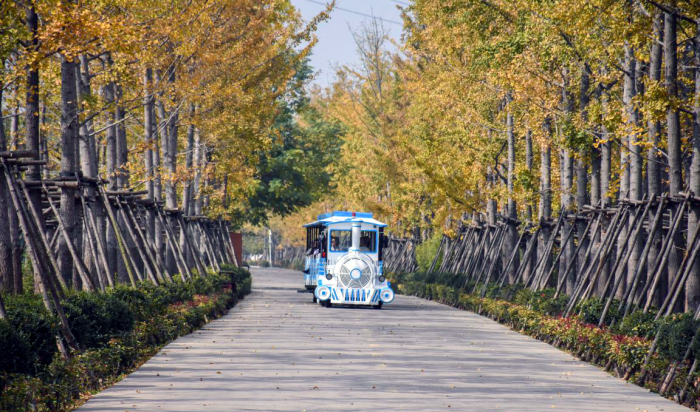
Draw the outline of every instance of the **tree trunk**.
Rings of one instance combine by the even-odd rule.
[[[9,230],[4,229],[0,229],[0,293],[10,293],[14,292],[15,280],[15,276],[21,276],[21,273],[14,273],[12,250],[12,244]],[[0,179],[0,222],[7,222],[9,218],[9,206],[10,202],[9,193],[9,189],[6,184],[5,179]],[[4,83],[0,77],[0,151],[7,151],[6,135],[4,125],[2,109],[4,105],[3,93]],[[4,309],[0,303],[0,318],[2,318]],[[0,173],[5,173],[3,166],[0,164]],[[5,62],[0,60],[0,67],[4,67]]]
[[[123,104],[123,86],[118,82],[114,85],[116,105],[115,110],[117,124],[116,129],[116,173],[117,187],[120,189],[128,188],[130,179],[128,167],[128,149],[126,133],[125,110]],[[134,257],[135,270],[139,273],[143,273],[144,269],[144,262],[142,262],[138,253],[133,239],[129,236],[125,236],[124,239],[126,243],[125,246],[130,250],[130,254]],[[118,259],[118,269],[119,277],[122,281],[127,282],[129,277],[128,272],[123,259]],[[117,217],[120,227],[124,227],[127,223],[120,212]]]
[[[541,156],[540,183],[540,194],[539,217],[542,227],[538,241],[538,248],[537,253],[541,260],[545,254],[545,250],[551,235],[551,229],[550,225],[552,210],[551,170],[551,149],[549,145],[541,147],[540,156]],[[543,269],[546,273],[550,270],[551,264],[551,257],[546,255],[543,265]],[[551,137],[551,125],[547,122],[545,126]]]
[[[561,166],[560,186],[561,190],[561,213],[567,214],[573,211],[573,195],[574,163],[571,151],[568,147],[563,147],[560,152]],[[562,250],[559,265],[557,279],[557,284],[561,284],[567,266],[574,262],[574,243],[570,241],[565,244],[561,244]],[[565,75],[565,85],[562,90],[562,104],[564,112],[570,117],[573,116],[574,108],[574,101],[568,89],[569,83],[568,79],[569,77],[568,71]],[[560,238],[562,243],[568,238],[573,230],[573,224],[566,218],[562,220]],[[568,276],[565,285],[565,293],[570,294],[573,290],[575,283],[572,276]]]
[[[193,215],[197,216],[202,214],[201,205],[201,197],[200,192],[202,173],[204,162],[202,146],[199,130],[195,129],[193,154],[194,160],[194,176],[192,188],[192,195],[190,199],[190,203],[189,209]]]
[[[634,106],[633,100],[637,94],[637,81],[635,78],[637,71],[637,63],[634,55],[634,51],[630,45],[626,43],[625,48],[625,74],[623,96],[623,102],[625,106],[625,115],[628,129],[629,155],[630,170],[629,179],[629,197],[631,201],[641,201],[643,196],[642,177],[643,164],[641,154],[641,147],[639,144],[639,137],[636,131],[639,126],[639,118],[638,113]],[[631,251],[626,273],[626,278],[618,289],[618,298],[624,297],[626,289],[631,286],[634,276],[636,272],[643,244],[636,239],[630,237],[628,247],[634,246]],[[633,217],[630,215],[629,222],[628,231],[633,231]]]
[[[147,148],[144,153],[144,162],[146,185],[147,195],[147,199],[155,201],[156,199],[155,177],[156,173],[154,165],[154,150],[157,146],[154,140],[154,135],[156,124],[153,91],[153,76],[152,69],[146,68],[143,79],[144,85],[144,96],[143,100],[144,106],[144,138]],[[147,238],[155,247],[156,243],[156,215],[152,207],[147,210],[146,231]]]
[[[193,186],[193,181],[191,177],[193,174],[195,147],[195,136],[196,132],[194,123],[193,122],[188,126],[187,139],[186,162],[186,174],[187,178],[183,192],[183,199],[182,203],[183,207],[183,213],[185,216],[189,216],[193,214],[195,208],[192,208]],[[190,117],[194,116],[195,112],[195,105],[190,105]]]
[[[515,155],[515,144],[514,123],[513,114],[509,111],[507,114],[507,129],[508,151],[507,178],[507,189],[509,194],[507,215],[512,221],[507,222],[507,228],[505,248],[505,259],[509,258],[518,246],[518,232],[514,221],[517,220],[517,212],[516,203],[513,197],[514,181]],[[519,264],[519,256],[516,254],[508,270],[507,276],[510,284],[514,284],[516,280],[516,276]]]
[[[168,150],[167,159],[164,166],[168,175],[165,186],[166,207],[170,209],[178,209],[177,188],[177,165],[179,118],[179,109],[175,105],[170,116],[168,131]],[[176,214],[173,214],[168,217],[170,226],[174,230],[179,226]],[[169,81],[174,83],[175,79],[175,73],[173,72],[170,77]],[[185,228],[180,228],[181,233]],[[186,276],[183,272],[180,276]]]
[[[192,196],[192,182],[191,175],[193,164],[193,158],[194,142],[195,128],[193,119],[195,112],[195,108],[194,104],[190,104],[190,115],[191,121],[187,131],[187,143],[185,173],[186,179],[183,191],[182,210],[183,216],[189,216],[192,212],[190,209],[190,200]],[[193,257],[190,251],[186,246],[187,241],[186,236],[186,231],[180,230],[180,240],[179,238],[180,247],[183,251],[188,266],[193,267]]]
[[[676,195],[682,191],[683,180],[682,175],[681,141],[680,128],[680,118],[678,109],[671,104],[667,111],[667,125],[668,153],[670,174],[669,178],[670,182],[670,195]],[[677,53],[677,19],[675,14],[669,13],[664,13],[665,18],[664,39],[665,83],[669,99],[674,99],[678,98],[678,93],[677,74],[678,70]]]
[[[601,145],[601,169],[600,173],[601,181],[601,198],[603,207],[609,207],[612,203],[610,192],[610,186],[612,175],[612,157],[613,155],[609,132],[601,118],[601,139],[603,142]],[[602,266],[595,291],[597,296],[602,296],[604,293],[604,287],[609,277],[610,266],[608,258]],[[601,89],[599,89],[601,104],[603,111],[603,115],[606,115],[608,110],[608,95]],[[604,215],[603,220],[603,229],[600,234],[600,239],[603,239],[608,229],[608,225],[610,222]],[[598,248],[603,246],[599,244]]]
[[[174,156],[171,155],[171,138],[172,128],[171,124],[174,114],[167,115],[163,102],[159,100],[156,105],[160,121],[159,127],[161,136],[162,164],[162,179],[164,188],[165,202],[165,208],[174,209],[178,206],[173,200],[175,193],[176,195],[174,181],[175,177],[173,163]],[[172,248],[166,248],[165,255],[165,262],[166,266],[171,273],[178,273],[176,258]]]
[[[128,160],[128,150],[126,134],[125,119],[125,111],[123,105],[123,92],[121,84],[116,83],[115,87],[116,109],[115,107],[116,120],[118,124],[116,128],[117,132],[116,139],[116,161],[117,187],[120,189],[127,188],[129,184],[129,171],[127,166]]]
[[[650,146],[647,153],[647,169],[648,191],[650,197],[653,195],[660,196],[662,192],[661,164],[664,160],[659,148],[661,129],[661,122],[651,118],[648,123],[648,135]],[[658,13],[654,16],[653,25],[653,29],[654,35],[650,53],[649,76],[652,82],[660,82],[662,78],[662,68],[663,54],[662,43],[664,40],[664,17],[662,13]],[[647,274],[652,274],[658,256],[660,252],[661,244],[660,229],[654,233],[653,237],[649,240],[651,244],[648,254],[647,261]],[[656,209],[651,208],[649,218],[649,224],[654,221],[656,214]],[[643,288],[638,287],[637,298],[641,295]],[[651,281],[645,279],[643,282]]]
[[[107,177],[109,180],[109,189],[116,190],[117,186],[117,147],[116,112],[114,105],[116,99],[115,92],[115,83],[110,81],[103,88],[103,92],[104,98],[109,108],[106,121],[109,126],[106,131],[106,146],[104,158]],[[106,224],[107,249],[109,267],[111,272],[110,276],[116,279],[120,282],[128,282],[128,280],[118,276],[120,263],[121,260],[118,247],[117,237],[111,225]],[[106,57],[102,59],[103,66],[103,70],[108,71],[112,60]]]
[[[698,21],[695,43],[695,92],[694,111],[693,134],[692,146],[693,148],[692,160],[690,172],[690,189],[695,197],[700,195],[700,17]],[[695,311],[700,304],[700,262],[697,258],[691,267],[691,272],[686,284],[686,310]],[[700,222],[700,206],[692,202],[688,218],[688,234],[693,233]],[[688,249],[692,246],[688,244]]]
[[[624,134],[620,139],[620,178],[619,185],[618,202],[629,200],[630,194],[630,140],[628,135]],[[631,99],[634,95],[634,61],[630,47],[626,44],[625,49],[625,64],[623,94],[623,99],[626,108],[631,104]],[[617,256],[621,259],[626,248],[626,242],[628,235],[628,226],[623,226],[617,239]],[[619,273],[625,273],[626,264],[623,261]],[[618,295],[622,289],[624,293],[624,287],[619,287]],[[634,219],[631,215],[629,219]],[[611,283],[615,282],[614,278]],[[616,274],[612,273],[613,277]]]
[[[14,285],[13,289],[15,293],[19,294],[23,293],[24,289],[22,274],[22,258],[23,252],[22,239],[19,226],[19,218],[8,193],[8,225],[11,243],[12,267],[12,272],[17,275],[14,278]],[[19,136],[19,107],[15,107],[11,120],[10,125],[11,147],[8,147],[9,151],[18,149],[17,144]]]
[[[30,61],[27,66],[26,75],[25,118],[26,137],[25,150],[37,152],[33,159],[39,160],[41,147],[40,136],[40,98],[39,93],[40,89],[39,66],[39,61]],[[26,8],[26,25],[31,38],[27,47],[27,54],[34,54],[39,52],[39,40],[38,35],[39,21],[33,1]],[[30,165],[26,173],[25,178],[26,182],[37,182],[41,180],[41,165]],[[32,186],[30,193],[30,200],[34,208],[41,211],[41,190],[36,186]],[[40,230],[45,233],[46,227],[45,218],[42,214],[40,217]],[[34,282],[36,291],[40,281],[35,272]]]
[[[683,189],[680,123],[679,110],[670,104],[667,113],[667,139],[669,170],[669,192],[671,196],[678,195]],[[665,85],[669,98],[673,101],[678,98],[677,73],[678,69],[677,54],[677,16],[672,13],[664,13],[665,26],[664,32]],[[679,269],[681,257],[678,251],[683,249],[683,241],[681,231],[673,238],[673,246],[668,262],[668,273],[666,282],[662,282],[662,289],[659,296],[665,296]],[[671,209],[674,216],[679,210],[678,204]]]
[[[527,282],[532,274],[535,265],[538,259],[538,256],[536,252],[537,248],[537,239],[534,239],[535,245],[533,245],[533,252],[531,252],[529,258],[524,264],[526,264],[525,270],[523,276],[523,282]],[[529,129],[526,134],[526,166],[528,171],[532,176],[533,170],[533,150],[532,133]],[[533,218],[533,212],[532,205],[529,201],[526,210],[526,217],[528,221],[532,222]]]
[[[603,206],[603,199],[605,193],[603,189],[603,174],[602,170],[603,158],[603,150],[605,145],[610,143],[603,142],[602,131],[598,125],[598,130],[595,136],[598,140],[597,144],[592,147],[591,152],[591,171],[590,194],[590,203],[597,208]],[[602,230],[594,231],[595,227],[591,228],[590,242],[594,242],[591,248],[591,256],[595,255],[596,248],[599,247],[602,237]],[[579,265],[579,269],[581,274],[586,268]],[[599,224],[604,228],[603,216]]]
[[[586,160],[590,152],[589,148],[585,148],[576,161],[576,201],[578,214],[582,212],[585,206],[589,204],[588,189],[588,170]],[[587,237],[582,236],[587,226],[587,222],[581,220],[577,220],[576,229],[578,240],[578,244],[582,245],[576,258],[577,262],[576,270],[572,270],[566,279],[570,279],[574,284],[578,278],[578,274],[583,272],[583,266],[585,257],[585,253],[588,248],[589,241]],[[590,85],[589,78],[588,69],[585,65],[582,69],[580,91],[579,95],[580,109],[582,121],[585,127],[588,121],[589,89]]]
[[[78,168],[77,159],[77,148],[79,128],[78,117],[75,62],[66,58],[65,56],[61,56],[61,176],[68,178],[74,178]],[[61,188],[60,207],[60,216],[70,241],[75,244],[76,236],[75,230],[76,226],[76,216],[77,210],[75,200],[75,188],[65,186]],[[65,239],[59,236],[57,260],[59,265],[60,274],[67,284],[71,284],[73,271],[73,260]]]
[[[154,195],[155,201],[159,203],[157,207],[160,207],[160,202],[162,202],[162,179],[160,155],[160,146],[155,135],[153,138],[154,145],[153,152],[153,170],[155,174],[154,179]],[[157,218],[157,213],[152,210],[155,220],[154,227],[156,254],[157,254],[156,258],[164,267],[166,264],[165,255],[166,243],[163,236],[165,228],[162,225],[160,219]],[[167,268],[170,274],[174,273],[169,266]]]
[[[93,179],[97,178],[99,174],[97,152],[97,146],[94,134],[94,129],[92,120],[85,120],[80,126],[79,152],[80,156],[81,170],[83,176]],[[80,63],[76,65],[78,81],[78,87],[79,103],[91,98],[92,94],[91,83],[91,76],[89,68],[89,62],[86,55],[80,55]],[[97,206],[96,195],[95,189],[91,184],[84,187],[86,195],[89,200],[87,207],[94,218],[96,227],[96,234],[100,239],[104,239],[105,235],[104,227],[105,223],[104,213],[101,207]],[[89,248],[84,248],[84,259],[88,268],[93,275],[93,279],[98,278],[99,274],[102,273],[98,267],[99,263],[95,261],[90,253]],[[87,216],[83,216],[84,224],[87,225]],[[102,278],[102,284],[106,285],[107,280]]]
[[[533,150],[532,131],[528,130],[525,136],[526,152],[525,160],[527,169],[529,173],[533,173],[533,163],[534,157]],[[528,202],[525,213],[526,213],[526,218],[531,221],[533,218],[533,212],[532,203]]]
[[[561,193],[561,213],[569,213],[573,211],[573,198],[572,194],[573,188],[573,158],[569,149],[561,149],[561,168],[562,172],[560,181]],[[561,282],[567,266],[574,258],[574,251],[573,242],[569,241],[566,245],[562,245],[563,251],[559,260],[559,264],[557,282]],[[566,218],[562,221],[561,228],[561,233],[560,237],[562,242],[567,238],[573,229],[573,224]],[[571,292],[574,286],[574,282],[572,281],[571,276],[567,278],[565,290],[567,294]]]

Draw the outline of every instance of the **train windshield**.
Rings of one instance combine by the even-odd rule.
[[[331,230],[330,239],[330,252],[348,252],[352,245],[352,230]],[[361,231],[360,244],[360,252],[375,253],[377,250],[377,231]]]

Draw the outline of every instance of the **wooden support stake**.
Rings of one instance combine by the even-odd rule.
[[[3,168],[0,171],[4,174],[15,209],[19,216],[19,224],[24,234],[27,247],[32,265],[37,274],[38,283],[37,286],[40,292],[44,304],[47,310],[57,314],[59,321],[59,329],[69,348],[76,351],[80,351],[80,347],[76,339],[71,330],[62,307],[60,303],[60,299],[56,289],[46,272],[48,268],[42,264],[39,251],[40,246],[36,241],[36,236],[41,236],[39,226],[33,228],[24,204],[19,198],[16,182],[8,166],[7,161],[3,159],[2,164]],[[70,358],[71,354],[66,349],[59,338],[57,339],[59,349],[65,357]]]
[[[505,234],[507,230],[507,223],[505,223],[499,228],[498,228],[492,237],[492,240],[485,251],[484,261],[478,270],[474,272],[475,273],[469,277],[472,279],[476,278],[478,282],[483,274],[488,270],[491,270],[495,265],[498,259],[498,255],[502,248],[506,237]]]
[[[163,216],[161,209],[157,208],[157,215],[165,232],[167,240],[175,257],[176,263],[178,267],[181,272],[180,275],[183,280],[193,279],[191,273],[188,267],[173,233],[169,222]]]
[[[620,265],[614,273],[615,283],[608,299],[599,319],[598,326],[601,327],[605,321],[605,317],[620,286],[626,279],[625,273],[622,272],[625,268],[629,269],[629,260],[640,237],[639,235],[647,215],[653,203],[648,201],[638,222],[633,222],[634,228],[633,232],[629,232],[624,242],[627,252],[624,259],[624,263]],[[630,237],[632,238],[632,242],[630,246],[629,242]]]
[[[662,305],[659,309],[659,313],[666,311],[665,316],[667,316],[671,314],[679,296],[684,287],[689,276],[692,270],[692,267],[698,255],[699,248],[700,244],[697,240],[700,233],[700,225],[697,225],[692,236],[687,243],[687,245],[683,260],[679,269],[680,276],[676,276],[667,296]]]
[[[89,206],[85,197],[81,190],[78,191],[81,200],[86,220],[86,226],[92,235],[93,241],[97,245],[96,250],[99,261],[95,266],[102,266],[102,272],[105,278],[102,283],[107,283],[110,287],[114,287],[114,280],[111,274],[107,260],[107,256],[106,247],[102,238],[99,234],[93,212]]]
[[[206,228],[206,225],[201,225],[202,232],[205,245],[207,248],[210,261],[213,267],[217,272],[221,270],[213,247],[210,241],[210,237],[209,233]]]
[[[626,303],[623,315],[623,319],[628,315],[635,301],[637,301],[635,296],[639,280],[644,270],[645,270],[649,252],[653,243],[652,241],[647,241],[643,250],[639,264],[635,272],[632,283],[632,287],[628,288],[626,295],[622,301]],[[652,225],[647,236],[648,239],[654,239],[656,232],[659,227],[663,217],[663,214],[666,203],[666,193],[660,199]],[[641,299],[643,294],[639,294]],[[653,201],[655,194],[652,198]]]
[[[540,290],[544,288],[548,284],[551,277],[554,271],[558,264],[560,259],[564,252],[570,240],[573,236],[574,231],[573,224],[569,230],[565,239],[560,242],[560,250],[555,259],[552,263],[551,267],[547,274],[543,280],[536,288],[536,290]],[[575,252],[573,256],[578,256]],[[572,258],[572,262],[576,261]],[[590,226],[590,220],[589,223]]]
[[[561,227],[563,221],[565,217],[565,212],[560,210],[560,214],[554,229],[550,236],[549,240],[545,246],[544,253],[539,258],[534,270],[534,274],[530,278],[526,284],[526,287],[530,287],[533,290],[537,289],[546,268],[546,260],[550,255],[557,236]]]
[[[459,270],[463,272],[468,272],[477,264],[480,245],[482,244],[483,237],[487,235],[488,230],[485,226],[484,228],[473,228],[468,234],[467,242],[465,247],[467,249],[460,265]]]
[[[117,200],[119,201],[119,208],[118,212],[125,223],[128,233],[132,240],[146,269],[149,278],[154,285],[160,285],[156,275],[157,272],[149,256],[145,250],[145,241],[143,245],[139,236],[134,231],[134,226],[138,225],[137,221],[132,221],[129,214],[124,209],[125,202]],[[139,280],[143,280],[141,276],[139,276]]]
[[[86,238],[91,256],[95,266],[95,270],[100,291],[104,292],[106,288],[106,277],[102,272],[99,257],[99,253],[89,216],[89,212],[84,201],[84,197],[82,195],[82,188],[77,191],[81,200],[81,204],[83,212],[83,218]]]
[[[135,264],[133,262],[133,258],[125,244],[123,237],[112,208],[108,196],[106,195],[104,187],[100,185],[98,186],[100,198],[106,211],[107,211],[108,219],[114,231],[122,258],[128,274],[128,276],[133,287],[136,287],[137,281],[134,272],[136,268]]]
[[[587,283],[591,277],[592,270],[596,266],[596,279],[605,262],[607,255],[600,259],[606,249],[609,242],[613,239],[613,233],[617,232],[615,229],[623,216],[627,217],[627,206],[618,208],[609,228],[596,251],[591,263],[584,272],[583,276],[581,276],[574,290],[570,297],[565,313],[565,317],[568,317],[575,306],[579,296],[584,292],[584,288],[593,282]]]
[[[227,247],[231,256],[231,260],[235,266],[240,268],[240,262],[238,262],[235,251],[232,241],[230,232],[227,224],[222,221],[221,220],[220,225],[222,228]]]
[[[0,158],[5,159],[33,158],[39,158],[39,154],[37,151],[25,150],[17,150],[15,151],[0,151]],[[8,173],[11,172],[7,168]]]
[[[438,248],[434,258],[433,259],[427,273],[429,274],[432,273],[439,259],[440,254],[445,243],[445,239],[446,235],[444,233],[443,235]]]
[[[596,220],[596,229],[594,230],[593,237],[595,237],[598,232],[598,230],[601,226],[602,218],[603,214],[599,214],[595,219],[591,219],[585,229],[583,234],[579,238],[579,244],[574,252],[574,256],[578,256],[579,252],[581,248],[585,242],[582,241],[587,235],[593,221]],[[564,274],[561,281],[558,283],[556,291],[553,299],[557,299],[563,288],[570,272],[576,263],[576,259],[572,259],[568,264]],[[584,262],[581,262],[581,266],[585,266],[586,262],[587,262],[592,245],[595,242],[590,241],[586,252]]]
[[[473,293],[476,289],[481,279],[483,274],[485,278],[490,278],[492,272],[496,266],[498,259],[498,255],[502,248],[506,238],[505,234],[507,230],[507,225],[504,225],[501,231],[497,240],[497,246],[492,245],[490,251],[489,257],[487,260],[489,264],[485,264],[483,269],[481,270],[476,278],[474,286],[470,289],[469,293]],[[521,240],[524,233],[520,238]]]
[[[538,227],[532,235],[530,240],[527,245],[523,255],[523,259],[520,263],[518,269],[516,273],[516,279],[515,283],[520,283],[522,277],[523,279],[529,261],[534,250],[535,244],[537,240],[537,237],[542,227]],[[518,241],[518,246],[526,233],[526,229],[521,236],[521,240]],[[514,256],[512,256],[506,268],[507,269],[513,260]],[[519,252],[517,249],[513,252]]]
[[[615,243],[623,229],[627,226],[628,222],[626,220],[629,214],[629,207],[625,205],[624,219],[620,219],[617,228],[614,232],[614,236],[610,237],[609,241],[604,249],[596,267],[596,272],[584,291],[581,300],[584,301],[588,299],[593,292],[593,289],[597,283],[605,263],[608,259]],[[618,264],[621,259],[619,255],[618,255],[611,271],[613,275],[608,278],[605,288],[607,290],[609,282],[613,279]],[[640,214],[640,210],[638,209],[635,219]],[[623,249],[623,253],[627,249]]]
[[[128,203],[124,203],[124,207],[136,229],[136,232],[142,243],[146,253],[147,258],[151,263],[152,266],[159,281],[162,280],[168,280],[172,282],[172,276],[168,269],[162,265],[156,257],[153,245],[148,241],[147,237],[143,232],[130,205]]]
[[[72,257],[78,273],[83,283],[88,286],[89,290],[93,291],[97,289],[97,287],[93,279],[90,277],[89,272],[82,259],[78,254],[61,218],[60,213],[49,196],[47,187],[43,185],[44,192],[47,194],[48,201],[58,223],[58,230],[62,235],[68,249]]]
[[[200,276],[207,276],[206,269],[203,264],[198,253],[193,246],[190,240],[191,234],[188,227],[185,222],[181,215],[178,215],[178,220],[184,233],[185,242],[185,246],[189,249],[193,257],[196,266]]]
[[[665,268],[668,257],[672,248],[674,237],[680,225],[681,217],[682,217],[689,202],[687,199],[682,202],[673,221],[672,226],[668,233],[662,248],[662,252],[658,257],[652,273],[654,274],[652,283],[648,291],[647,297],[643,312],[646,313],[650,307],[664,268]],[[657,319],[659,315],[657,312]]]
[[[48,261],[51,266],[46,272],[48,278],[55,286],[58,291],[60,297],[63,298],[63,289],[68,288],[64,280],[60,275],[60,273],[56,259],[51,249],[45,233],[41,228],[41,222],[39,213],[30,199],[29,193],[26,186],[22,180],[18,180],[23,194],[26,200],[26,204],[33,219],[34,224],[36,228],[36,235],[41,241],[44,247],[42,251],[41,247],[37,249],[40,262],[44,262]]]

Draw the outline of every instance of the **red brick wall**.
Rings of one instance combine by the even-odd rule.
[[[241,264],[243,260],[242,257],[242,234],[240,233],[230,233],[230,235],[234,250],[237,262]]]

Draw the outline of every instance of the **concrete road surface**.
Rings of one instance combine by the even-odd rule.
[[[212,322],[199,331],[174,341],[139,369],[113,387],[98,394],[82,407],[81,411],[432,411],[442,410],[473,411],[631,411],[690,411],[688,409],[614,377],[546,344],[512,331],[486,318],[418,298],[401,296],[381,310],[336,307],[324,308],[311,303],[311,294],[296,293],[303,283],[302,273],[278,269],[253,269],[253,293],[221,319]]]

